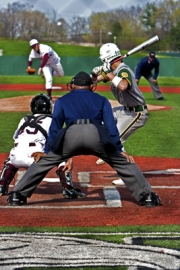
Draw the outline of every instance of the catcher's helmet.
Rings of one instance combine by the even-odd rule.
[[[33,114],[51,114],[52,112],[52,102],[50,97],[44,94],[39,94],[35,96],[32,100],[30,104],[31,110]]]
[[[105,63],[111,63],[116,59],[120,57],[121,55],[120,49],[118,48],[116,44],[112,43],[105,43],[107,44],[102,45],[100,49],[100,57],[99,57],[102,62]]]

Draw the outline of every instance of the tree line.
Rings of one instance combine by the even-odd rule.
[[[89,17],[73,16],[69,23],[63,18],[59,18],[55,10],[52,10],[50,14],[34,10],[32,5],[28,4],[23,4],[16,2],[7,5],[7,7],[0,9],[0,36],[4,38],[15,39],[29,40],[32,38],[36,38],[40,40],[52,41],[64,43],[91,43],[97,46],[107,42],[114,42],[122,49],[129,50],[148,39],[156,35],[160,36],[161,42],[153,44],[153,49],[161,51],[180,51],[180,0],[168,0],[158,1],[146,4],[142,6],[138,5],[124,8],[120,7],[106,12],[93,12]]]

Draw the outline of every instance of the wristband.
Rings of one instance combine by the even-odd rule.
[[[115,76],[112,81],[113,84],[116,88],[121,81],[123,79],[117,76]]]

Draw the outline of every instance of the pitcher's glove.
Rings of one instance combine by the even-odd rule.
[[[31,75],[35,74],[36,70],[35,68],[27,68],[26,71],[27,74]]]

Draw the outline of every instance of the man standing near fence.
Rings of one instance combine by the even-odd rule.
[[[155,98],[158,100],[165,100],[165,98],[163,97],[158,84],[157,78],[159,74],[159,69],[160,63],[156,56],[155,51],[154,53],[153,51],[149,53],[149,55],[141,59],[136,68],[135,72],[135,76],[137,84],[139,83],[141,76],[142,76],[149,82]],[[154,75],[152,74],[152,70],[154,70]]]

